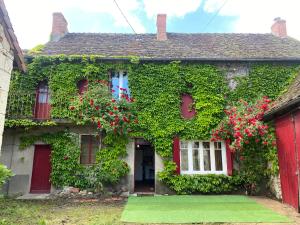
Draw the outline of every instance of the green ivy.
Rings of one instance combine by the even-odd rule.
[[[176,134],[182,139],[189,140],[193,139],[206,140],[210,138],[211,130],[216,127],[224,116],[223,111],[225,107],[241,98],[250,102],[261,96],[266,95],[273,99],[283,92],[299,70],[299,65],[274,64],[270,63],[249,64],[249,76],[236,76],[237,87],[233,90],[229,90],[226,75],[213,64],[173,62],[167,63],[158,62],[152,63],[140,61],[138,57],[126,57],[129,61],[121,61],[112,62],[104,61],[101,56],[41,56],[34,58],[28,66],[28,74],[13,73],[10,91],[10,96],[17,94],[17,99],[11,98],[8,109],[19,115],[19,102],[25,103],[23,116],[31,117],[35,99],[35,91],[38,83],[43,80],[48,80],[51,93],[51,118],[74,118],[73,112],[69,110],[71,99],[77,96],[78,90],[76,85],[78,81],[85,78],[89,80],[109,80],[108,71],[126,70],[129,75],[129,83],[131,95],[135,98],[139,123],[132,126],[130,135],[134,137],[141,136],[151,142],[156,150],[164,159],[166,167],[165,171],[161,173],[162,177],[170,172],[173,163],[171,163],[173,138]],[[195,101],[196,116],[192,119],[183,119],[180,112],[181,96],[184,92],[190,94]],[[179,190],[178,183],[182,184],[188,179],[195,180],[195,185],[205,178],[187,178],[187,176],[170,176],[169,180],[162,178],[166,183],[174,189]],[[266,157],[276,166],[276,153],[270,150]],[[106,148],[104,156],[97,156],[108,160],[112,153]],[[113,147],[122,153],[125,148],[120,143]],[[72,180],[75,175],[66,171],[66,176]],[[183,192],[195,192],[182,187]],[[25,91],[30,97],[18,94]],[[60,151],[64,154],[66,150],[61,147]],[[102,164],[109,170],[110,166]],[[226,179],[220,178],[224,184]],[[125,165],[120,171],[125,171]],[[65,183],[59,180],[58,184]],[[62,164],[67,166],[67,161]],[[200,193],[206,193],[204,189]],[[54,180],[59,179],[54,176]]]
[[[78,135],[67,132],[58,132],[56,133],[47,133],[35,136],[25,136],[21,137],[20,149],[22,150],[32,145],[37,141],[41,141],[47,144],[51,145],[51,166],[52,164],[51,180],[52,184],[58,187],[67,186],[84,186],[80,183],[86,181],[78,179],[84,168],[79,162],[80,154],[80,148],[78,145]]]
[[[6,119],[5,122],[5,127],[10,128],[18,127],[22,127],[26,129],[28,129],[34,127],[50,126],[54,126],[58,124],[57,123],[53,121],[35,121],[28,119]]]

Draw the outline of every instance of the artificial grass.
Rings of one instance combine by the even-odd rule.
[[[204,196],[198,196],[193,195],[189,196],[165,196],[143,197],[129,197],[128,202],[122,214],[121,221],[123,222],[140,223],[194,223],[217,222],[236,222],[245,223],[249,222],[256,223],[263,222],[267,223],[282,222],[291,222],[287,217],[280,215],[265,207],[259,204],[253,200],[245,196],[232,195]]]

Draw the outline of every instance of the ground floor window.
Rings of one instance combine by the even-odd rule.
[[[182,174],[210,174],[208,173],[217,174],[226,174],[227,172],[226,151],[225,144],[222,142],[197,141],[196,141],[180,141],[180,161],[181,165],[180,166]]]
[[[81,150],[80,163],[86,165],[87,165],[95,163],[96,157],[96,153],[99,149],[100,145],[100,139],[98,135],[81,135]]]

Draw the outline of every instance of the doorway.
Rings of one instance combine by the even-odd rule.
[[[32,173],[31,184],[30,193],[49,193],[51,188],[50,178],[51,168],[51,164],[50,160],[51,150],[50,145],[35,145],[34,156]]]
[[[154,192],[155,190],[155,169],[154,150],[150,143],[146,141],[143,139],[136,139],[135,146],[135,164],[134,179],[135,183],[134,188],[135,192]]]

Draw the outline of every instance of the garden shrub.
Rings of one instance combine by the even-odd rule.
[[[0,189],[4,183],[5,184],[6,181],[12,176],[13,176],[13,173],[4,165],[0,164]]]

